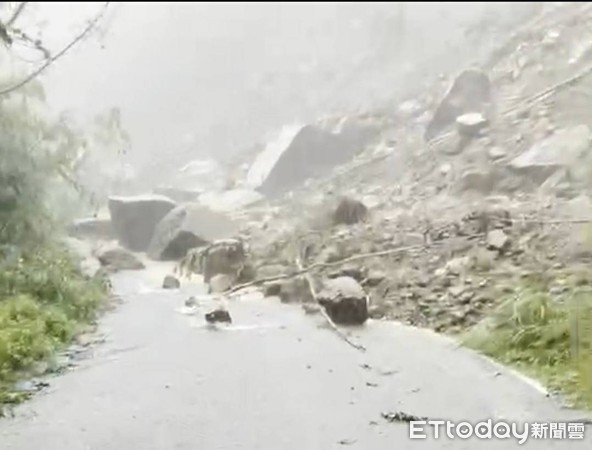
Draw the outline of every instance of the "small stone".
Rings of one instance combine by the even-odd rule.
[[[368,287],[373,287],[377,286],[386,279],[386,273],[382,271],[378,270],[371,270],[368,274],[365,281],[365,285],[370,286]]]
[[[567,292],[570,289],[566,286],[554,286],[549,289],[549,294],[553,296],[559,296]]]
[[[464,256],[466,257],[462,257],[451,259],[453,260],[448,261],[445,267],[445,274],[460,275],[466,272],[471,266],[471,258]]]
[[[95,337],[90,334],[82,334],[77,336],[75,340],[77,344],[83,347],[87,347],[91,345],[94,341]]]
[[[163,289],[176,289],[180,288],[180,282],[175,276],[171,275],[167,275],[164,279],[162,285]]]
[[[494,265],[497,257],[497,253],[483,248],[478,248],[474,250],[471,256],[475,268],[482,271],[487,271],[491,269]]]
[[[472,291],[465,291],[460,295],[459,302],[461,304],[467,304],[471,303],[472,299],[475,297],[475,293]]]
[[[447,175],[451,172],[452,168],[451,164],[447,163],[440,166],[440,173],[445,176],[446,175]]]
[[[489,158],[493,161],[497,161],[506,157],[508,153],[502,148],[500,147],[493,147],[489,149],[488,154]]]
[[[457,298],[461,296],[465,291],[465,290],[464,286],[453,286],[448,289],[449,294],[454,298]]]
[[[191,296],[185,300],[185,306],[188,307],[194,307],[198,305],[197,299],[195,297]]]
[[[401,298],[405,299],[406,300],[412,300],[416,297],[416,293],[412,291],[407,291],[402,293],[401,294]]]
[[[465,321],[467,315],[465,311],[460,310],[456,310],[451,312],[451,319],[450,321],[451,325],[456,325],[461,323]]]
[[[484,305],[485,304],[489,304],[493,302],[493,299],[489,294],[485,293],[484,294],[480,294],[475,298],[474,302],[478,304]]]
[[[443,278],[445,277],[447,273],[446,268],[438,268],[434,273],[435,276],[439,278]]]
[[[508,246],[510,242],[509,238],[503,230],[498,229],[490,231],[487,235],[487,248],[490,250],[495,250],[500,252],[505,250]]]
[[[305,303],[301,305],[306,315],[313,315],[319,313],[321,309],[319,305],[317,304],[309,303]]]
[[[429,279],[425,278],[421,278],[417,280],[416,281],[416,286],[420,288],[427,288],[429,284]]]
[[[228,311],[221,309],[219,309],[205,314],[205,320],[209,323],[232,323],[232,320]]]
[[[480,113],[470,113],[457,117],[456,122],[458,130],[461,135],[470,136],[475,136],[486,127],[487,127],[488,123],[487,119]]]
[[[560,36],[560,33],[556,30],[549,30],[545,35],[542,40],[541,42],[544,46],[548,46],[548,47],[552,46],[556,44]]]
[[[385,317],[388,309],[386,305],[385,304],[381,304],[379,305],[374,305],[370,306],[369,311],[369,317],[373,319],[381,319]]]

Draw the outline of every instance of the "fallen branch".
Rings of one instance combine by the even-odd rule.
[[[416,245],[408,246],[368,253],[361,254],[346,258],[337,261],[326,263],[316,263],[304,268],[300,265],[299,270],[291,273],[259,279],[238,285],[225,292],[226,296],[248,287],[257,286],[262,284],[296,277],[310,272],[317,269],[340,266],[347,263],[374,257],[386,256],[414,250],[424,249],[436,245],[434,244],[418,244]]]
[[[588,218],[570,219],[567,218],[563,219],[540,219],[524,217],[525,218],[506,218],[502,219],[513,224],[525,224],[548,225],[560,225],[581,224],[585,224],[592,223],[592,218]],[[444,229],[450,225],[450,223],[442,221],[443,222],[433,222],[432,225],[436,231],[442,229]],[[473,237],[478,237],[482,235],[480,235],[470,236]]]
[[[515,223],[522,223],[539,224],[543,225],[552,224],[583,224],[592,223],[592,219],[567,219],[547,220],[525,219],[526,220],[516,219],[512,221]]]
[[[319,304],[321,313],[326,321],[335,333],[342,339],[351,346],[356,349],[360,351],[365,352],[366,348],[363,346],[352,341],[345,333],[341,331],[329,316],[324,307]],[[314,289],[313,281],[311,278],[310,273],[305,273],[305,278],[311,294],[316,303],[318,304],[317,294]],[[296,264],[300,271],[305,271],[299,258],[296,259]]]

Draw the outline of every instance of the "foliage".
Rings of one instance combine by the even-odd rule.
[[[52,214],[52,206],[47,203],[47,186],[57,182],[64,183],[63,176],[68,173],[68,164],[81,141],[76,132],[62,118],[56,121],[49,118],[40,100],[44,97],[42,87],[36,82],[31,82],[23,92],[0,97],[0,246],[4,251],[8,247],[31,248],[44,243],[52,229],[55,218]],[[30,93],[38,93],[36,97]]]
[[[514,366],[544,380],[552,388],[568,394],[576,404],[592,406],[592,290],[587,285],[590,280],[590,274],[583,272],[557,275],[557,279],[561,279],[565,284],[565,293],[559,296],[549,294],[549,280],[539,277],[535,279],[525,280],[517,290],[517,294],[503,300],[489,319],[468,333],[465,341],[467,345],[503,362]]]
[[[0,274],[0,404],[21,398],[10,392],[10,387],[20,374],[26,373],[34,363],[49,357],[59,348],[70,340],[82,325],[93,321],[104,297],[104,288],[100,279],[86,279],[77,269],[70,254],[59,248],[47,247],[42,251],[28,255],[20,259],[14,264],[4,267]]]
[[[22,395],[11,392],[13,383],[29,371],[34,364],[49,357],[61,346],[69,342],[83,325],[93,321],[105,295],[103,284],[80,273],[71,254],[67,252],[58,244],[62,225],[76,213],[84,192],[76,176],[77,158],[88,143],[88,137],[78,129],[67,115],[53,116],[45,105],[45,92],[41,83],[35,79],[18,88],[0,96],[0,404],[22,399]],[[0,91],[15,84],[16,76],[0,79]],[[107,123],[112,126],[119,124],[116,116]]]

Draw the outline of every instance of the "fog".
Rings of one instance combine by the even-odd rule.
[[[273,3],[123,3],[112,3],[107,17],[101,24],[101,34],[91,36],[55,64],[44,76],[49,103],[57,111],[68,110],[81,120],[113,106],[121,108],[123,123],[132,137],[132,148],[126,158],[144,175],[165,178],[188,161],[207,155],[226,161],[235,159],[265,140],[266,134],[294,121],[307,122],[326,115],[376,109],[391,111],[399,102],[412,97],[441,73],[452,74],[479,60],[481,48],[495,46],[494,37],[478,41],[467,39],[466,28],[485,18],[496,19],[497,35],[523,22],[536,3]],[[68,41],[102,6],[102,3],[36,4],[27,11],[26,23],[42,25],[44,43],[57,49]]]

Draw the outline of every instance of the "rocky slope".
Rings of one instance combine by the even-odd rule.
[[[314,272],[319,280],[339,274],[354,274],[370,292],[371,315],[399,319],[412,324],[453,331],[479,322],[494,306],[497,300],[534,273],[556,274],[552,292],[560,293],[562,280],[557,271],[573,271],[587,262],[588,252],[585,232],[592,208],[588,195],[590,184],[590,115],[587,109],[587,86],[592,80],[586,71],[592,60],[588,45],[592,12],[590,5],[567,3],[541,13],[484,59],[480,72],[488,81],[488,95],[480,102],[475,102],[475,89],[456,89],[454,79],[462,70],[450,77],[447,90],[439,79],[432,89],[398,107],[396,114],[368,113],[357,119],[381,122],[380,136],[348,164],[340,166],[327,176],[312,179],[278,199],[241,213],[250,225],[243,230],[251,239],[259,265],[283,265],[288,271],[295,258],[293,247],[306,248],[309,262],[321,262],[392,249],[394,253]],[[360,224],[334,226],[329,217],[343,195],[359,200],[369,208],[368,217]],[[449,103],[474,116],[444,121],[428,142],[424,140],[425,128],[440,119],[437,112]]]

